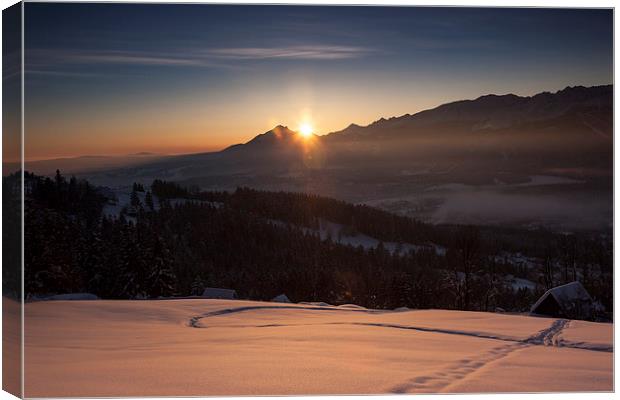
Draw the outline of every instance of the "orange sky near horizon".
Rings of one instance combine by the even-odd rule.
[[[296,131],[302,123],[311,123],[315,134],[322,135],[344,129],[350,124],[367,125],[378,119],[415,113],[447,102],[465,99],[472,99],[488,93],[511,93],[505,88],[477,88],[464,86],[453,90],[452,94],[398,96],[375,92],[375,97],[380,96],[383,101],[355,101],[355,97],[365,95],[372,99],[371,93],[348,92],[335,89],[321,100],[309,87],[294,87],[287,91],[282,91],[278,101],[261,102],[259,98],[250,94],[236,103],[213,104],[191,96],[178,95],[175,102],[158,100],[140,103],[129,109],[122,104],[102,110],[96,101],[73,105],[80,111],[66,110],[67,115],[80,115],[76,119],[52,117],[34,120],[26,119],[25,128],[25,159],[29,161],[90,155],[118,156],[146,152],[169,155],[218,151],[237,143],[244,143],[280,124]],[[533,95],[539,91],[531,90],[518,95]],[[565,85],[558,85],[550,91],[562,89]]]
[[[213,105],[203,103],[198,99],[177,97],[176,107],[166,102],[144,102],[140,108],[126,109],[120,107],[94,112],[98,104],[85,102],[72,114],[82,117],[25,119],[25,160],[36,160],[95,155],[116,156],[147,152],[165,155],[219,151],[233,144],[244,143],[280,124],[297,131],[304,122],[312,125],[315,134],[322,135],[343,129],[352,123],[367,125],[378,119],[415,113],[451,101],[474,98],[489,93],[506,93],[510,91],[500,88],[494,92],[491,88],[484,92],[477,92],[473,87],[454,91],[450,99],[447,94],[407,97],[382,95],[386,100],[378,103],[356,101],[357,94],[345,96],[341,94],[318,99],[310,89],[297,87],[273,100],[262,102],[250,95],[238,103]],[[533,90],[519,95],[534,95],[537,91]],[[562,89],[563,85],[557,85],[552,91]],[[63,141],[54,141],[62,135]]]
[[[384,103],[383,109],[375,110],[372,104],[363,105],[358,101],[355,108],[349,105],[357,103],[352,98],[339,96],[319,102],[306,92],[299,90],[276,101],[262,102],[250,97],[243,102],[222,106],[203,104],[197,98],[193,104],[174,107],[164,104],[143,104],[141,109],[128,111],[119,109],[95,114],[88,111],[81,113],[85,117],[68,119],[52,118],[36,121],[26,121],[25,131],[27,139],[25,156],[27,160],[45,159],[86,155],[123,155],[141,152],[151,152],[161,154],[176,154],[218,151],[231,145],[246,142],[278,125],[284,125],[295,131],[304,123],[312,125],[315,134],[321,135],[346,128],[351,123],[366,125],[382,117],[396,116],[430,107],[435,104],[416,104],[412,101],[397,104],[401,99]],[[54,138],[63,136],[63,142],[55,143]],[[112,131],[115,135],[107,135]]]

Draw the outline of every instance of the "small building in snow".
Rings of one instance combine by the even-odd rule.
[[[290,299],[285,295],[287,294],[280,294],[272,299],[271,302],[287,303],[291,303]]]
[[[231,289],[213,288],[205,288],[201,297],[209,299],[225,299],[229,300],[238,299],[236,291]]]
[[[530,312],[531,314],[562,318],[579,319],[590,319],[594,317],[600,306],[595,303],[583,285],[580,282],[576,281],[570,283],[552,288],[545,292],[537,302],[532,307]]]

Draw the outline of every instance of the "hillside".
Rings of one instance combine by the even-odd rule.
[[[357,205],[330,198],[300,193],[271,192],[240,188],[232,192],[196,191],[169,182],[155,181],[149,188],[137,184],[126,194],[95,187],[86,182],[57,176],[54,180],[27,174],[26,225],[26,297],[37,297],[60,293],[89,292],[108,299],[156,298],[160,296],[200,294],[204,286],[234,288],[243,299],[268,300],[283,292],[294,301],[324,301],[334,304],[354,303],[371,308],[445,308],[492,311],[497,307],[515,311],[527,311],[543,291],[558,284],[580,280],[591,294],[610,312],[613,306],[611,240],[606,236],[592,233],[569,235],[540,231],[447,225],[435,226],[365,205]]]
[[[336,307],[307,304],[283,304],[259,302],[195,299],[190,300],[132,301],[61,301],[30,303],[26,305],[25,357],[28,362],[25,378],[25,396],[32,397],[279,395],[503,392],[613,391],[613,324],[607,324],[489,313],[437,310],[383,311],[351,306]]]

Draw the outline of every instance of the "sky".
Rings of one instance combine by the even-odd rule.
[[[340,130],[352,123],[366,125],[380,118],[413,113],[451,101],[474,98],[491,93],[529,95],[576,85],[588,86],[613,83],[613,15],[611,10],[385,7],[207,5],[192,4],[111,4],[25,3],[25,158],[38,159],[85,155],[114,155],[148,152],[172,154],[214,151],[247,140],[280,124],[296,129],[302,124],[310,124],[318,135]]]

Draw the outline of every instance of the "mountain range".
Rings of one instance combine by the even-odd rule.
[[[249,140],[217,152],[171,156],[135,155],[122,159],[80,158],[72,165],[71,159],[28,162],[25,169],[40,174],[53,174],[57,168],[100,185],[115,187],[129,185],[135,181],[149,184],[155,179],[169,180],[210,190],[232,190],[241,185],[260,189],[310,192],[354,202],[362,202],[425,219],[468,221],[454,217],[455,209],[441,211],[441,207],[452,203],[460,214],[464,205],[494,209],[508,197],[521,196],[516,203],[522,207],[536,196],[536,203],[528,206],[541,215],[562,207],[553,206],[560,202],[568,211],[556,220],[582,215],[588,210],[604,211],[597,221],[604,224],[610,209],[613,179],[613,85],[588,87],[568,87],[554,93],[546,92],[527,97],[513,95],[487,95],[471,100],[456,101],[410,115],[380,119],[366,126],[352,124],[340,131],[307,138],[281,124]],[[506,213],[515,214],[513,207],[506,209]],[[475,192],[477,197],[461,198]]]
[[[441,133],[451,133],[485,131],[511,128],[544,121],[555,121],[560,118],[575,117],[582,119],[586,126],[595,131],[608,131],[611,127],[611,119],[607,118],[612,111],[613,101],[613,86],[607,85],[586,88],[582,86],[568,87],[555,93],[544,92],[530,97],[521,97],[513,94],[501,95],[486,95],[473,100],[457,101],[411,115],[405,115],[388,119],[383,118],[365,127],[353,124],[341,131],[329,134],[328,137],[341,139],[345,136],[370,137],[430,133],[438,133],[437,127],[445,126]]]
[[[535,158],[545,167],[579,170],[603,169],[611,163],[613,128],[613,85],[588,87],[568,87],[555,93],[544,92],[530,97],[511,95],[486,95],[473,100],[456,101],[411,115],[380,119],[366,126],[352,124],[343,130],[305,140],[297,133],[285,126],[279,125],[245,143],[231,146],[219,152],[191,154],[178,156],[164,156],[137,154],[126,157],[84,157],[27,162],[26,169],[43,174],[52,174],[58,167],[70,173],[103,170],[118,175],[129,175],[133,172],[160,170],[160,177],[173,175],[177,179],[193,179],[203,176],[237,173],[280,173],[284,171],[302,173],[308,170],[339,168],[351,163],[362,162],[370,169],[399,164],[406,169],[422,161],[436,165],[459,165],[467,169],[469,164],[490,163],[501,169],[506,167],[510,169],[528,167]]]

